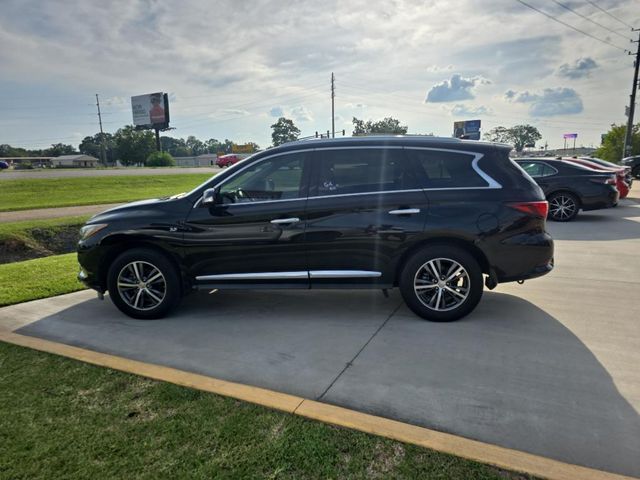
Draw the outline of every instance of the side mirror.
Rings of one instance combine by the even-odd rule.
[[[217,203],[218,191],[216,188],[209,188],[204,191],[202,198],[201,205],[205,207],[209,207],[213,206]]]

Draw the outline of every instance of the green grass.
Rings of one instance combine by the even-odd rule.
[[[80,226],[85,223],[89,216],[68,216],[51,219],[33,220],[13,222],[8,222],[0,223],[0,241],[8,238],[23,237],[29,237],[32,229],[54,230],[59,227],[76,226]]]
[[[475,462],[358,432],[335,427],[219,396],[90,365],[0,342],[0,479],[97,478],[174,478],[283,479],[346,478],[483,479],[530,478],[505,472]]]
[[[72,292],[85,288],[76,278],[78,270],[77,258],[75,253],[60,255],[0,265],[0,307],[8,305]]]
[[[150,198],[171,195],[190,190],[211,177],[211,174],[177,174],[175,175],[164,175],[128,176],[34,179],[3,181],[0,187],[0,211],[13,211],[18,210],[124,202]]]

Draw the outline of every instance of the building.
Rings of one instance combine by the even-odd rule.
[[[23,168],[27,165],[27,168],[36,168],[49,167],[51,164],[51,159],[54,157],[37,156],[39,157],[29,157],[26,156],[22,157],[0,157],[0,161],[3,161],[7,163],[11,166],[18,169]]]
[[[176,166],[181,167],[196,167],[215,166],[217,158],[217,154],[205,154],[197,156],[173,157],[176,162]]]
[[[98,159],[94,157],[89,155],[78,154],[76,155],[64,155],[50,158],[51,166],[55,167],[72,168],[94,168],[98,166]]]

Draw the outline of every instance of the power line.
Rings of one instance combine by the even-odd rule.
[[[556,0],[551,0],[555,3],[561,7],[588,21],[600,27],[626,40],[631,40],[629,37],[622,34],[612,29],[611,29],[604,25],[580,13],[568,6]]]
[[[586,32],[547,13],[527,3],[522,0],[516,0],[516,1],[529,8],[541,14],[550,19],[586,36],[624,52],[628,52],[628,50],[624,48]]]
[[[628,24],[601,7],[594,2],[590,0],[586,0],[588,3],[595,7],[602,12],[619,22],[632,30],[634,27]]]

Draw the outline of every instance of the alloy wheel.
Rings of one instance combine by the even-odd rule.
[[[129,306],[137,310],[145,311],[150,310],[158,306],[165,298],[167,291],[167,285],[165,277],[159,269],[151,263],[143,261],[134,261],[125,265],[118,274],[117,283],[118,292],[123,301]]]
[[[424,306],[435,311],[448,311],[459,307],[469,296],[471,284],[469,274],[462,265],[454,260],[446,258],[436,258],[428,261],[418,269],[414,278],[414,290],[417,297]]]
[[[549,209],[552,217],[562,220],[565,220],[572,217],[575,213],[576,207],[575,201],[570,197],[563,195],[556,195],[549,203]]]

